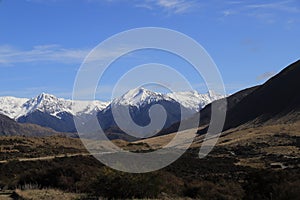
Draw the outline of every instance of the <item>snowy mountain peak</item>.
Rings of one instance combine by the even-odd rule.
[[[24,102],[23,106],[26,110],[26,114],[25,115],[27,114],[35,111],[38,110],[42,112],[46,112],[50,114],[55,115],[60,112],[65,111],[70,112],[71,109],[70,104],[67,100],[61,99],[58,98],[53,95],[44,93],[41,93],[41,94],[29,100],[25,103]]]
[[[208,91],[208,93],[204,94],[200,94],[198,91],[194,90],[190,91],[178,92],[176,92],[165,94],[168,96],[173,99],[174,99],[178,102],[183,106],[190,109],[198,112],[199,111],[208,104],[214,101],[224,97],[224,96],[217,94],[216,93],[212,91]]]
[[[0,97],[0,113],[5,115],[9,117],[14,119],[15,118],[24,114],[23,109],[22,107],[25,102],[29,100],[26,98],[19,98],[7,96],[3,97]]]
[[[29,107],[28,108],[32,106],[33,105],[37,106],[37,107],[42,104],[48,104],[52,102],[59,102],[59,99],[53,95],[45,93],[41,93],[41,94],[37,96],[34,98],[33,98],[26,102],[25,106]]]
[[[116,105],[123,105],[140,106],[148,103],[155,102],[161,100],[174,100],[160,93],[154,92],[144,88],[140,87],[138,88],[137,88],[130,90],[123,95],[119,98],[114,99],[112,103]]]
[[[55,100],[59,99],[55,96],[51,94],[45,93],[44,92],[42,93],[36,97],[36,99],[41,100]]]
[[[103,109],[108,105],[108,102],[94,101],[74,101],[57,97],[51,94],[42,93],[37,96],[31,99],[11,97],[0,97],[0,114],[3,114],[13,119],[17,119],[22,116],[26,116],[31,113],[38,111],[46,113],[59,118],[58,115],[59,113],[66,112],[71,114],[75,116],[85,114],[91,114]]]
[[[130,90],[121,97],[121,99],[134,99],[142,101],[146,99],[147,97],[151,96],[155,96],[159,95],[159,93],[153,92],[144,88],[140,87],[141,88],[137,88]]]

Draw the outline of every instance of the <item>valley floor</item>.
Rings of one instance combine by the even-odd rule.
[[[260,127],[244,126],[224,132],[219,139],[217,144],[211,153],[203,159],[199,159],[198,154],[204,136],[197,136],[191,148],[179,159],[168,167],[155,172],[144,174],[129,174],[116,171],[104,166],[87,153],[80,140],[64,137],[46,137],[42,138],[26,137],[0,137],[0,187],[4,190],[14,190],[19,188],[18,192],[26,196],[37,196],[48,188],[54,189],[46,192],[50,195],[56,190],[68,194],[71,199],[81,198],[79,194],[87,194],[91,197],[99,196],[109,198],[151,198],[172,199],[176,198],[209,199],[297,199],[300,194],[300,123],[288,124],[265,125]],[[144,151],[156,149],[168,143],[173,136],[173,134],[131,143],[120,141],[115,141],[120,147],[135,151]],[[7,194],[0,194],[0,198],[10,198]],[[29,188],[35,192],[25,190]]]

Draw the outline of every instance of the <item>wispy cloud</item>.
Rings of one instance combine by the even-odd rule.
[[[145,2],[145,3],[151,4],[160,8],[164,9],[165,11],[177,14],[184,13],[191,11],[197,4],[197,2],[196,1],[186,0],[150,0]]]
[[[246,38],[242,40],[241,43],[242,47],[247,49],[249,51],[253,53],[256,53],[260,51],[262,46],[262,44],[258,41],[254,39],[250,38]]]
[[[232,10],[226,10],[222,11],[223,16],[227,17],[228,16],[236,14],[236,12]]]
[[[59,45],[51,45],[43,45],[35,46],[31,49],[26,50],[22,50],[12,46],[8,45],[4,45],[0,46],[0,64],[11,64],[18,63],[39,62],[48,61],[67,63],[74,63],[81,62],[91,49],[70,49],[64,48]]]
[[[277,73],[273,71],[270,72],[266,72],[256,77],[256,80],[259,81],[263,81],[268,79],[272,77]]]
[[[254,12],[261,18],[262,13],[271,13],[282,12],[288,14],[300,14],[299,0],[275,0],[270,2],[266,0],[258,1],[241,1],[237,0],[227,1],[217,0],[213,0],[209,2],[197,0],[122,0],[105,0],[108,2],[125,2],[133,4],[135,7],[148,9],[151,10],[162,10],[169,14],[179,14],[191,12],[198,9],[195,9],[204,6],[215,10],[222,8],[218,12],[222,13],[223,16],[229,16],[237,14],[246,14],[250,16],[255,16]]]
[[[270,23],[274,23],[279,20],[286,20],[286,24],[291,19],[284,19],[287,18],[297,18],[300,13],[300,9],[299,2],[295,0],[286,0],[282,1],[276,0],[271,2],[269,1],[261,1],[257,3],[254,3],[250,1],[229,1],[225,3],[222,12],[223,17],[227,17],[231,15],[242,15],[255,18],[263,22]]]
[[[21,49],[8,45],[0,45],[0,65],[12,65],[18,63],[28,63],[53,62],[70,64],[77,63],[82,63],[87,55],[89,54],[92,49],[87,48],[81,49],[73,49],[63,48],[62,46],[54,44],[49,45],[43,45],[35,46],[32,48],[27,50]],[[93,57],[89,57],[90,61],[99,61],[112,58],[119,55],[124,48],[116,49],[110,50],[111,49],[103,50],[97,50],[93,55]]]
[[[180,14],[187,13],[192,11],[199,5],[199,1],[195,0],[127,0],[125,1],[134,5],[134,6],[138,8],[142,8],[155,11],[161,10],[166,13],[171,14]],[[116,0],[105,0],[108,2],[120,2],[122,1]]]
[[[288,0],[287,1],[283,1],[268,3],[250,4],[245,6],[246,8],[255,9],[263,9],[278,10],[287,12],[296,13],[300,12],[299,8],[297,6],[293,5],[294,1]]]
[[[49,88],[41,86],[37,86],[39,87],[34,87],[22,88],[20,91],[19,89],[15,90],[1,90],[0,92],[0,96],[11,96],[25,98],[31,98],[43,92],[48,91],[49,91]]]

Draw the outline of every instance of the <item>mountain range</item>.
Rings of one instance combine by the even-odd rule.
[[[77,101],[67,100],[62,98],[58,98],[53,95],[42,93],[36,97],[29,99],[24,98],[6,97],[0,97],[0,113],[9,117],[20,123],[27,123],[36,124],[45,127],[51,128],[56,131],[61,132],[76,132],[76,131],[73,119],[74,116],[86,117],[87,118],[91,115],[96,114],[100,110],[106,107],[108,104],[107,102],[93,101]]]
[[[87,122],[92,116],[97,116],[99,122],[111,139],[133,139],[124,136],[124,131],[118,127],[112,115],[112,107],[120,112],[128,107],[130,116],[135,123],[141,126],[144,126],[150,123],[149,112],[149,108],[155,104],[159,104],[163,106],[167,112],[167,119],[162,131],[158,134],[167,134],[177,131],[180,119],[180,106],[193,117],[193,113],[200,112],[200,116],[199,127],[208,127],[210,122],[212,105],[216,105],[218,110],[224,109],[224,105],[218,103],[220,98],[226,98],[227,104],[226,119],[223,131],[238,127],[254,127],[266,124],[289,124],[300,120],[300,93],[297,92],[300,85],[300,61],[297,61],[284,69],[279,73],[261,85],[245,89],[227,97],[223,97],[212,92],[205,94],[200,94],[195,91],[164,94],[158,93],[142,88],[136,88],[129,91],[120,97],[112,100],[111,102],[91,101],[75,101],[58,98],[52,95],[43,93],[36,97],[31,99],[10,97],[0,97],[0,135],[7,135],[21,134],[30,135],[40,135],[58,134],[62,132],[76,133],[73,117],[79,117],[84,118]],[[206,128],[199,130],[199,133],[205,133]]]
[[[119,98],[114,99],[110,102],[92,101],[74,101],[55,97],[54,95],[43,93],[32,99],[11,97],[0,97],[0,114],[7,116],[17,122],[25,124],[34,124],[53,129],[54,131],[75,133],[76,130],[73,118],[76,117],[89,121],[93,116],[97,115],[103,129],[109,131],[114,130],[118,132],[122,132],[116,125],[111,114],[111,107],[114,106],[117,110],[129,106],[130,108],[130,113],[133,119],[137,124],[142,125],[149,123],[148,109],[154,104],[161,103],[168,108],[169,117],[165,126],[166,127],[179,120],[180,120],[180,104],[190,113],[194,113],[197,112],[209,103],[217,99],[222,98],[223,97],[210,91],[206,94],[200,94],[196,91],[170,93],[168,94],[164,94],[153,92],[144,88],[136,88],[129,91]]]

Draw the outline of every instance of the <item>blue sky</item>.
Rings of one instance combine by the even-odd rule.
[[[246,87],[260,84],[289,64],[299,59],[300,33],[300,0],[276,0],[272,1],[254,0],[243,1],[229,0],[196,1],[192,0],[54,0],[1,0],[0,5],[0,96],[6,96],[31,97],[43,92],[51,93],[60,97],[71,98],[74,80],[77,72],[85,56],[97,45],[102,41],[115,34],[129,29],[143,27],[163,27],[179,31],[193,38],[203,46],[214,60],[222,75],[227,93],[232,93]],[[162,52],[142,51],[129,56],[118,63],[107,75],[101,84],[110,90],[117,79],[128,69],[137,64],[152,62],[164,62],[175,66],[185,74],[195,88],[201,92],[205,92],[201,78],[194,76],[189,66],[173,57]],[[108,92],[97,98],[107,100],[110,96]]]

